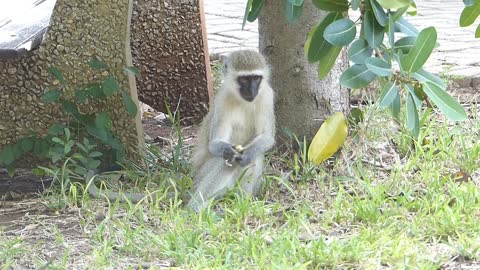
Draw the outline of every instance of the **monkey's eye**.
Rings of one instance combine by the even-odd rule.
[[[258,75],[254,75],[251,77],[253,81],[258,81],[262,79],[262,76]]]
[[[249,80],[249,78],[245,77],[240,77],[239,76],[238,81],[241,85],[245,85],[248,84]]]

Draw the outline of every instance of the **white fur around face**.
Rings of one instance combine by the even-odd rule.
[[[240,101],[249,104],[254,104],[257,98],[251,102],[246,101],[241,97],[237,80],[238,76],[262,76],[263,78],[260,86],[258,95],[260,96],[264,90],[265,86],[269,87],[268,86],[269,74],[268,69],[255,69],[257,70],[245,71],[241,71],[231,70],[224,74],[224,78],[222,83],[225,94],[232,95]]]

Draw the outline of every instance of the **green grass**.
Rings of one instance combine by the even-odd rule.
[[[51,269],[70,268],[77,263],[80,268],[101,269],[158,269],[167,266],[183,269],[437,269],[446,266],[468,264],[480,266],[480,163],[480,145],[478,141],[480,122],[476,117],[464,123],[453,124],[436,121],[439,117],[434,115],[422,133],[427,143],[413,143],[404,129],[393,124],[385,113],[368,107],[365,121],[360,125],[357,139],[349,139],[333,163],[315,168],[303,162],[302,153],[297,154],[297,159],[274,152],[269,155],[269,166],[263,198],[257,200],[238,196],[232,192],[201,214],[193,214],[182,206],[179,200],[160,199],[133,204],[113,202],[109,204],[82,196],[81,186],[66,191],[66,196],[54,195],[44,197],[40,200],[54,210],[71,209],[78,223],[83,241],[74,242],[65,229],[50,228],[52,245],[64,247],[50,262],[42,255],[31,251],[36,247],[28,244],[28,236],[14,236],[0,230],[0,261],[4,268],[13,267],[27,255],[36,267],[47,265]],[[180,162],[182,168],[165,167],[160,171],[150,171],[141,177],[134,171],[129,172],[138,186],[163,192],[180,176],[183,188],[189,186],[190,177],[187,162]],[[468,174],[472,177],[464,182],[452,179],[451,174],[458,172]],[[78,245],[89,246],[80,253],[75,251]],[[382,157],[384,161],[367,162]],[[64,203],[48,204],[52,201]]]

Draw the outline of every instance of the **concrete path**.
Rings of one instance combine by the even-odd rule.
[[[420,29],[430,26],[435,26],[438,33],[438,41],[440,45],[431,57],[427,65],[428,70],[437,73],[446,73],[462,77],[462,83],[466,86],[474,87],[480,85],[480,39],[474,39],[474,33],[478,21],[472,26],[465,28],[460,27],[458,22],[460,14],[464,6],[462,1],[456,0],[416,0],[418,8],[418,15],[414,17],[408,16],[407,20]],[[233,50],[244,48],[258,48],[258,22],[248,23],[242,32],[241,28],[246,0],[205,0],[205,12],[210,54],[223,54]]]

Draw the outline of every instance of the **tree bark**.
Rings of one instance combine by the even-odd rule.
[[[343,70],[348,67],[348,59],[344,50],[340,53],[336,64],[325,79],[319,80],[317,71],[318,63],[309,64],[304,52],[304,45],[311,27],[319,23],[327,13],[314,7],[311,1],[304,1],[303,13],[299,21],[294,24],[289,23],[284,15],[284,1],[274,0],[267,0],[259,18],[259,31],[260,35],[259,46],[260,50],[266,57],[271,67],[271,83],[276,95],[276,106],[277,128],[289,128],[298,136],[306,136],[309,141],[327,117],[334,112],[342,111],[346,114],[349,110],[349,90],[340,86],[339,78]]]

